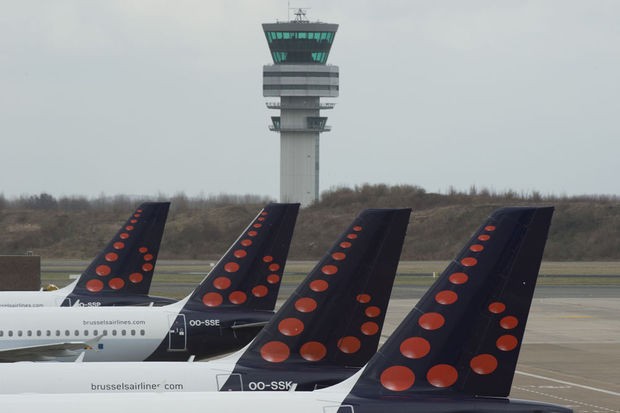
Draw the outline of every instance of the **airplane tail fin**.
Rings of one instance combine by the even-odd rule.
[[[411,209],[372,209],[363,211],[344,232],[248,347],[237,362],[241,368],[303,370],[305,366],[316,365],[321,366],[330,365],[362,367],[376,351],[410,215]]]
[[[504,397],[509,394],[551,219],[553,208],[514,207],[498,209],[475,233],[472,238],[367,365],[350,393],[357,396],[400,396],[423,393],[431,395],[453,394]]]
[[[70,295],[82,297],[107,295],[116,296],[125,294],[138,295],[147,295],[149,291],[166,220],[170,204],[169,202],[148,202],[140,205],[101,252],[96,257],[81,275],[74,289]]]
[[[270,203],[262,210],[242,233],[187,300],[184,308],[202,310],[213,308],[239,308],[259,310],[273,310],[277,297],[300,204],[286,204]]]

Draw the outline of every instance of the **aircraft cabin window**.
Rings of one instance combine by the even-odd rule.
[[[51,330],[46,330],[46,336],[51,336]]]
[[[18,330],[17,334],[20,338],[22,336],[23,332],[20,330]]]
[[[108,331],[107,330],[103,330],[102,334],[104,335],[102,336],[107,336],[108,335]]]
[[[124,330],[121,330],[121,335],[124,336],[126,335],[126,330],[122,329]]]
[[[42,331],[41,330],[37,330],[36,333],[37,336],[41,336],[42,335]]]
[[[95,329],[93,332],[93,335],[96,336],[98,335],[98,330]]]
[[[79,336],[79,330],[75,330],[74,333],[75,336]]]
[[[88,336],[89,334],[88,330],[84,330],[84,336]]]
[[[116,330],[112,330],[112,335],[115,336],[117,335],[117,331]]]
[[[56,330],[55,334],[56,336],[60,336],[61,334],[60,330]]]
[[[143,330],[140,330],[140,335],[143,336],[145,335],[145,330],[141,329]]]
[[[70,331],[69,330],[65,330],[65,336],[70,336]]]
[[[8,331],[8,336],[11,337],[13,336],[13,331],[11,330]]]
[[[31,337],[32,335],[32,331],[30,330],[27,331],[27,336]]]
[[[4,331],[2,330],[0,330],[0,336],[1,338],[4,334]]]
[[[132,329],[131,331],[131,335],[134,336],[136,335],[136,331]]]

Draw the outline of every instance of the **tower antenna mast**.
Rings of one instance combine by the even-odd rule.
[[[309,21],[306,16],[306,12],[312,8],[308,7],[290,7],[290,3],[289,1],[288,13],[289,21],[297,23],[309,23]],[[295,19],[294,20],[290,20],[290,11],[292,10],[296,10],[294,14],[295,15]]]

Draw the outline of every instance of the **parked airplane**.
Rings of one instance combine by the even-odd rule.
[[[299,204],[269,204],[252,222],[191,295],[176,303],[160,307],[86,307],[6,309],[0,312],[0,361],[43,360],[74,361],[76,349],[95,345],[98,351],[86,351],[84,361],[152,361],[187,360],[190,356],[207,357],[237,350],[250,342],[272,316],[299,206]]]
[[[263,390],[311,390],[340,382],[353,374],[369,360],[376,352],[410,214],[410,209],[384,210],[375,209],[362,212],[342,234],[337,241],[267,324],[249,346],[232,355],[202,363],[139,362],[135,363],[12,363],[0,365],[0,394],[18,393],[26,390],[33,393],[72,393],[150,391],[162,392],[172,391]]]
[[[67,286],[56,291],[0,291],[0,307],[17,308],[29,308],[57,306],[98,306],[146,304],[155,303],[160,305],[175,302],[176,300],[148,295],[170,203],[166,202],[148,202],[140,205],[101,252],[95,258],[79,278]]]
[[[0,406],[13,413],[77,413],[87,409],[90,413],[147,411],[151,413],[167,413],[181,409],[227,411],[322,413],[375,413],[388,411],[446,413],[467,412],[572,413],[571,409],[549,404],[506,399],[510,388],[552,214],[552,208],[506,208],[494,213],[421,300],[365,368],[340,384],[312,392],[224,392],[85,394],[32,394],[0,396]]]

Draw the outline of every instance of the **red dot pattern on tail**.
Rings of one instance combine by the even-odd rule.
[[[510,330],[516,328],[518,324],[518,320],[516,317],[512,316],[506,316],[500,320],[500,325],[503,329]]]
[[[410,337],[402,341],[400,347],[400,352],[403,357],[413,360],[422,359],[430,353],[432,348],[432,331],[440,329],[445,325],[446,319],[444,315],[438,312],[427,312],[419,317],[418,324],[421,328],[427,331],[428,337]],[[415,372],[406,366],[392,366],[385,369],[381,374],[380,380],[384,388],[396,392],[405,391],[415,384]],[[458,370],[450,364],[438,364],[433,366],[425,373],[426,381],[432,386],[439,388],[447,388],[453,386],[458,380]],[[437,303],[448,309],[450,305],[456,303],[459,297],[458,289],[465,288],[470,276],[465,272],[454,272],[448,276],[448,281],[452,284],[452,288],[439,291],[434,298]],[[462,257],[459,262],[464,267],[464,271],[477,265],[478,259],[482,257],[486,248],[484,244],[492,238],[488,232],[496,231],[496,226],[488,225],[483,228],[486,233],[479,234],[476,239],[480,242],[470,245],[467,250],[471,253],[476,253],[476,257]],[[475,373],[484,375],[492,373],[497,367],[497,360],[492,354],[480,354],[471,359],[470,366]],[[511,335],[504,335],[497,339],[496,346],[500,351],[510,351],[518,345],[516,338]],[[492,314],[498,314],[505,311],[505,304],[498,302],[493,302],[487,307]],[[508,327],[515,328],[517,319],[513,320],[508,317],[503,317],[503,329]]]
[[[391,366],[383,371],[380,377],[380,380],[382,384],[386,389],[394,391],[405,391],[412,387],[415,381],[415,375],[412,370],[405,366]]]
[[[337,345],[340,350],[344,353],[350,354],[355,353],[361,348],[361,344],[360,340],[356,337],[352,336],[343,337],[339,340]]]
[[[205,306],[210,307],[216,307],[220,305],[223,301],[223,296],[219,293],[213,292],[209,292],[204,295],[202,300]]]
[[[464,258],[460,261],[463,266],[468,267],[472,267],[476,265],[477,265],[478,262],[476,258],[472,257],[467,257],[465,258]]]
[[[302,345],[300,349],[300,354],[302,358],[308,361],[314,362],[322,360],[326,356],[327,352],[325,345],[319,342],[315,341],[311,341]]]
[[[242,304],[247,301],[247,295],[245,292],[241,291],[234,291],[230,293],[228,297],[230,302],[233,304],[238,304],[236,305]]]
[[[457,370],[453,366],[446,364],[438,364],[429,369],[427,376],[427,380],[432,386],[440,388],[444,388],[452,386],[458,379],[458,374]]]
[[[501,302],[491,302],[493,303],[489,304],[488,309],[491,313],[496,314],[500,314],[504,312],[506,308],[505,304]]]
[[[251,238],[257,237],[268,219],[268,211],[263,211],[257,219],[250,225],[253,229],[249,231],[245,234],[249,237],[241,239],[238,244],[233,250],[232,254],[225,258],[229,261],[224,264],[223,269],[226,274],[221,274],[215,278],[212,285],[218,290],[223,291],[227,291],[233,286],[235,277],[240,270],[243,262],[248,256],[248,248],[255,244]],[[264,280],[266,284],[258,284],[252,287],[248,293],[239,290],[226,293],[222,295],[222,301],[205,299],[209,292],[203,296],[203,303],[209,302],[211,307],[222,305],[226,299],[230,304],[237,305],[245,303],[249,299],[249,292],[254,299],[260,299],[269,295],[269,289],[268,285],[275,285],[279,283],[281,279],[281,274],[275,273],[281,269],[280,264],[274,262],[274,257],[270,255],[266,255],[260,258],[262,264],[267,266],[272,273],[266,276]]]
[[[487,354],[481,354],[472,358],[470,362],[470,366],[472,370],[476,373],[480,375],[485,375],[493,373],[496,369],[498,365],[497,359],[493,355]]]
[[[418,323],[423,329],[428,330],[436,330],[442,327],[445,323],[445,318],[441,314],[434,312],[430,312],[424,314],[419,318]]]
[[[262,285],[257,285],[252,289],[252,293],[255,297],[260,298],[265,297],[268,293],[268,289],[266,286]]]
[[[114,290],[118,290],[124,287],[125,283],[125,282],[122,278],[118,277],[117,277],[110,279],[109,284],[110,288],[111,288]]]
[[[223,276],[219,276],[221,277],[218,277],[213,281],[213,285],[216,289],[220,290],[224,290],[228,289],[231,285],[231,280],[227,277]]]
[[[329,284],[324,280],[315,280],[310,283],[310,289],[315,292],[323,292],[327,290],[329,286]]]
[[[518,344],[518,340],[515,336],[506,334],[508,335],[503,335],[498,338],[496,342],[496,345],[499,350],[504,351],[510,351],[516,348]]]
[[[96,269],[96,274],[103,277],[108,276],[111,272],[111,268],[107,265],[99,265]]]
[[[468,280],[469,279],[468,275],[462,272],[458,272],[451,274],[449,277],[449,281],[453,284],[458,285],[465,284]]]
[[[367,317],[372,318],[378,317],[381,313],[381,309],[379,307],[375,306],[370,306],[366,308],[364,312]]]
[[[261,352],[263,359],[271,362],[275,359],[285,358],[276,356],[273,350],[277,345],[280,350],[277,354],[291,351],[293,344],[286,344],[293,342],[289,337],[297,337],[304,332],[306,326],[302,320],[305,314],[314,312],[326,298],[320,294],[329,289],[331,280],[338,276],[340,266],[346,263],[349,253],[344,251],[354,247],[356,240],[360,237],[363,230],[362,226],[356,225],[347,232],[345,236],[346,241],[342,241],[336,245],[343,250],[332,251],[327,260],[319,268],[318,272],[313,275],[314,279],[309,283],[309,289],[306,296],[300,297],[293,303],[298,316],[284,318],[278,324],[277,334],[281,334],[275,340],[262,347]],[[379,332],[379,325],[375,321],[364,320],[356,332],[359,336],[351,335],[342,337],[338,340],[337,347],[342,353],[353,354],[359,351],[362,345],[361,337],[375,335]],[[319,341],[307,341],[299,347],[299,356],[306,361],[313,362],[323,360],[328,354],[327,344]],[[378,317],[381,313],[381,308],[374,306],[365,306],[372,300],[370,295],[364,293],[357,295],[356,300],[361,303],[360,310],[366,318]],[[270,269],[274,269],[273,265],[280,265],[272,262],[271,257],[264,257],[263,261],[270,264]],[[274,273],[274,282],[279,282],[279,276]]]
[[[238,271],[240,267],[236,262],[229,262],[224,265],[224,270],[229,273],[233,273]]]
[[[103,282],[98,279],[91,279],[86,283],[86,287],[88,291],[94,292],[98,292],[102,290],[104,285]]]
[[[369,303],[371,300],[371,296],[368,294],[358,294],[356,298],[358,302],[363,303]]]
[[[367,336],[371,336],[377,334],[379,330],[379,327],[377,323],[370,321],[362,324],[360,329],[363,334]]]
[[[281,277],[277,274],[269,274],[266,279],[269,284],[276,284],[280,282]]]
[[[290,318],[286,318],[280,321],[278,325],[279,332],[286,336],[296,336],[302,333],[304,329],[304,323],[297,318],[291,317]]]
[[[297,300],[294,305],[296,310],[303,313],[309,313],[313,311],[317,308],[318,304],[317,303],[313,298],[308,297],[304,297]]]
[[[130,282],[134,283],[135,284],[140,283],[143,279],[143,274],[141,273],[136,272],[131,274],[130,274],[129,278]]]
[[[427,355],[430,351],[431,347],[429,342],[425,339],[421,337],[410,337],[402,342],[400,346],[400,351],[402,355],[408,358],[413,359],[418,359],[423,357]]]
[[[445,305],[449,305],[455,303],[458,299],[458,295],[454,291],[448,290],[445,290],[438,292],[435,297],[435,301],[440,304]]]
[[[275,363],[279,363],[284,361],[288,359],[290,355],[290,350],[288,346],[284,343],[280,341],[270,341],[261,347],[260,351],[261,357],[265,360],[269,362]]]
[[[333,275],[337,273],[338,271],[338,267],[334,265],[326,265],[322,267],[321,272],[326,275]]]

